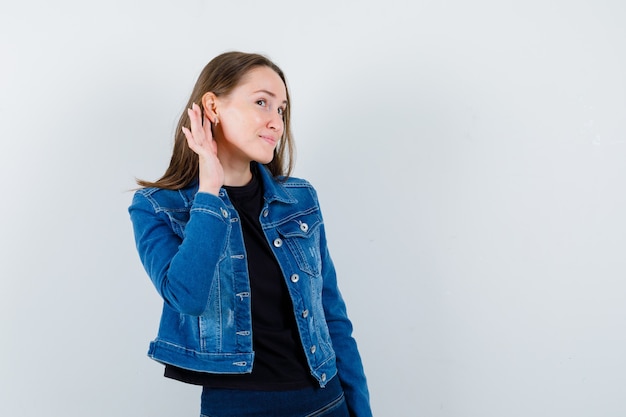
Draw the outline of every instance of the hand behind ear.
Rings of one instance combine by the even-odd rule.
[[[209,119],[205,117],[205,124],[202,123],[202,113],[200,107],[194,103],[191,108],[187,110],[190,120],[190,129],[182,126],[182,130],[186,138],[189,148],[199,156],[199,192],[206,192],[217,195],[224,182],[224,170],[217,156],[217,145],[213,137],[211,130],[211,124]]]

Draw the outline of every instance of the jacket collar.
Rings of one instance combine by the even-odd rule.
[[[264,188],[264,197],[267,203],[277,201],[289,204],[297,203],[297,199],[292,196],[281,181],[285,179],[281,177],[278,179],[274,178],[267,167],[264,165],[253,162],[257,166]]]
[[[278,179],[274,178],[265,165],[259,164],[256,162],[252,162],[258,169],[257,171],[259,174],[264,187],[264,198],[268,204],[269,203],[276,201],[288,204],[292,204],[297,203],[297,199],[292,196],[281,181],[285,179],[281,177]],[[184,198],[188,206],[191,206],[200,184],[196,178],[187,188],[178,191]],[[223,187],[220,193],[224,192]]]

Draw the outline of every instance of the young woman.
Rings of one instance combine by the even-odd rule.
[[[159,331],[149,350],[149,356],[165,365],[165,376],[188,383],[202,385],[201,415],[214,417],[231,416],[371,416],[368,390],[361,360],[327,247],[325,231],[316,192],[307,181],[289,176],[292,168],[293,140],[290,131],[290,101],[284,73],[265,56],[231,51],[216,57],[202,70],[185,111],[180,118],[170,165],[163,176],[155,182],[142,181],[129,209],[140,259],[164,302]]]

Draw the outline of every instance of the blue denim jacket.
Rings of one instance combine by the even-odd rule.
[[[143,265],[164,302],[158,336],[150,345],[148,355],[157,361],[196,371],[229,374],[251,373],[254,359],[249,283],[245,248],[238,214],[223,188],[218,196],[197,192],[198,186],[194,185],[175,191],[144,187],[136,192],[129,210],[134,229],[136,244]],[[259,217],[263,230],[283,272],[292,301],[298,329],[311,372],[322,387],[337,374],[342,384],[351,414],[359,417],[371,415],[366,379],[344,302],[337,285],[335,270],[327,248],[324,226],[316,192],[307,181],[290,177],[284,182],[277,182],[262,165],[259,170],[264,187],[264,204]]]

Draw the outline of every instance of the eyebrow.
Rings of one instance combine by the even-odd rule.
[[[254,94],[259,93],[264,93],[272,97],[272,98],[276,98],[276,95],[273,93],[267,90],[262,89],[254,92]],[[283,100],[283,104],[288,104],[287,100]]]

